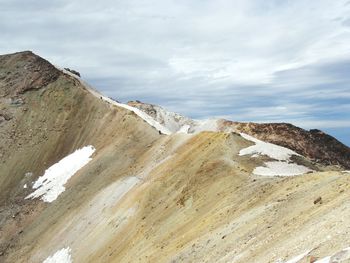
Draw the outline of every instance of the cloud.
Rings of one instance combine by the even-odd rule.
[[[350,99],[349,75],[350,65],[350,6],[346,1],[338,0],[302,1],[224,0],[212,1],[158,0],[142,1],[138,0],[98,1],[87,0],[83,3],[65,0],[54,0],[46,2],[32,0],[24,1],[1,1],[0,48],[1,54],[30,49],[59,66],[73,68],[82,73],[83,77],[107,95],[122,101],[138,99],[163,105],[175,111],[197,118],[204,118],[212,116],[226,116],[236,120],[259,121],[289,121],[307,128],[313,124],[320,128],[347,127],[349,119],[347,112]]]

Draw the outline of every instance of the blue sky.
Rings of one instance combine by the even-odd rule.
[[[72,68],[81,72],[84,78],[105,94],[121,101],[138,100],[158,104],[172,110],[194,118],[222,117],[239,121],[276,122],[289,122],[306,129],[317,128],[328,132],[346,144],[350,144],[350,0],[295,0],[291,1],[261,0],[191,0],[116,0],[86,1],[82,2],[64,0],[40,1],[0,0],[0,35],[0,53],[8,53],[23,50],[32,50],[59,66]]]

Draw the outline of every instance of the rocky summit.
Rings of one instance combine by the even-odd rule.
[[[307,131],[286,123],[243,123],[220,119],[194,120],[166,110],[160,106],[134,101],[124,104],[106,97],[83,81],[76,70],[58,68],[30,51],[0,56],[0,262],[18,263],[25,262],[39,263],[120,262],[298,262],[350,262],[350,149],[334,138],[318,130]]]

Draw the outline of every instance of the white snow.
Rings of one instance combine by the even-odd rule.
[[[198,133],[202,131],[218,131],[217,119],[199,120],[193,120],[174,112],[169,111],[159,106],[153,105],[153,107],[156,112],[156,117],[154,118],[143,111],[135,107],[125,104],[117,102],[103,95],[81,79],[80,77],[74,74],[67,70],[56,67],[59,70],[66,74],[67,74],[76,79],[92,94],[97,97],[115,106],[124,108],[133,112],[138,116],[144,120],[150,125],[159,131],[163,134],[169,135],[173,133]]]
[[[328,256],[324,258],[319,260],[315,261],[315,263],[330,263],[331,256]]]
[[[189,128],[193,125],[194,121],[189,118],[186,117],[174,112],[169,111],[160,106],[156,105],[148,104],[139,104],[146,107],[145,108],[144,110],[141,106],[140,110],[145,111],[146,111],[146,109],[155,111],[155,117],[151,116],[156,121],[168,129],[171,133],[175,133],[180,131],[183,132],[187,129],[188,131],[187,127]]]
[[[260,155],[266,155],[273,159],[278,160],[289,160],[289,158],[293,155],[300,155],[295,152],[287,148],[270,143],[264,142],[244,133],[239,134],[247,140],[254,142],[256,144],[249,147],[242,149],[239,153],[240,156],[257,154]]]
[[[156,121],[168,129],[172,133],[182,133],[193,134],[198,133],[202,131],[218,131],[217,119],[197,120],[191,119],[174,112],[169,111],[160,106],[148,104],[141,104],[141,106],[145,106],[145,108],[151,109],[155,111],[155,115],[154,120]],[[147,111],[141,107],[140,110]]]
[[[312,170],[304,166],[293,163],[284,162],[280,161],[272,161],[270,162],[265,162],[266,167],[256,167],[253,172],[255,175],[268,176],[289,176],[300,175],[308,172]]]
[[[73,175],[90,161],[93,160],[89,157],[95,152],[95,148],[90,145],[77,150],[73,153],[67,156],[61,160],[57,163],[48,168],[45,172],[43,176],[39,177],[32,187],[36,190],[25,198],[26,199],[32,198],[32,199],[40,197],[45,202],[52,202],[57,199],[60,194],[66,190],[64,186],[66,183]]]
[[[318,260],[314,263],[323,263],[340,262],[349,262],[344,260],[350,260],[350,247],[344,249],[340,251],[339,251],[331,256],[328,256],[319,260]]]
[[[182,133],[193,134],[198,133],[202,131],[218,131],[217,119],[199,120],[194,120],[174,112],[169,111],[160,106],[144,103],[146,104],[139,104],[141,105],[140,109],[136,108],[157,123],[161,125],[164,128],[168,130],[169,134],[174,133]],[[147,110],[155,110],[155,116],[151,116],[147,114]],[[127,106],[135,109],[136,107]],[[144,106],[145,108],[141,107]]]
[[[64,248],[58,251],[53,255],[48,257],[48,258],[43,261],[43,263],[72,263],[72,259],[70,253],[71,253],[71,249],[68,247],[66,248]]]
[[[90,93],[99,98],[113,105],[124,108],[133,112],[138,116],[144,120],[150,125],[162,133],[168,135],[172,133],[171,131],[152,118],[152,117],[140,110],[134,107],[125,104],[119,103],[101,94],[85,82],[78,76],[64,69],[60,69],[59,67],[55,67],[59,70],[73,77],[79,81]]]
[[[155,120],[150,116],[142,111],[134,107],[125,104],[119,103],[109,98],[104,96],[91,88],[81,81],[82,84],[85,85],[90,92],[97,97],[101,98],[105,101],[108,102],[113,105],[124,108],[133,112],[138,116],[144,120],[150,125],[162,133],[168,135],[172,133],[169,129],[165,127]]]
[[[295,257],[285,262],[286,263],[296,263],[302,259],[306,256],[312,251],[310,250],[306,251],[306,252]]]
[[[95,95],[110,103],[119,107],[121,107],[134,112],[137,115],[159,131],[164,134],[169,135],[173,133],[188,133],[186,134],[194,133],[198,133],[204,131],[217,131],[218,129],[217,119],[199,120],[193,120],[173,112],[168,111],[161,107],[155,105],[153,106],[156,111],[156,117],[154,118],[143,111],[135,107],[130,106],[126,104],[119,103],[107,97],[105,97],[99,94]]]
[[[247,140],[254,142],[256,144],[240,150],[239,155],[242,156],[247,155],[251,155],[255,158],[261,155],[265,155],[278,161],[265,162],[265,166],[256,167],[253,172],[255,175],[268,176],[289,176],[300,175],[312,171],[308,168],[304,166],[296,164],[290,161],[290,157],[293,155],[301,156],[293,151],[287,148],[270,143],[264,142],[251,136],[241,132],[241,136]]]
[[[350,173],[350,171],[346,170],[344,171],[342,172],[344,173]]]
[[[314,262],[317,263],[322,263],[341,262],[345,262],[345,260],[349,260],[350,258],[350,247],[349,247],[339,251],[331,256],[328,256],[323,258],[316,261]],[[311,252],[311,250],[308,251],[298,256],[297,256],[290,260],[284,263],[297,263],[301,260]]]
[[[25,189],[27,189],[27,184],[26,184],[22,187]]]
[[[192,127],[189,125],[185,125],[181,127],[177,132],[178,133],[184,133],[188,134],[189,133],[189,129]]]
[[[115,105],[126,109],[132,111],[141,118],[147,122],[147,123],[155,128],[162,133],[168,135],[172,133],[169,129],[162,125],[158,122],[156,121],[150,116],[144,112],[134,107],[124,104],[116,102],[108,98],[102,98],[105,100]]]

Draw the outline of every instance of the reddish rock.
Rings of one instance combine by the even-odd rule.
[[[333,137],[319,130],[313,129],[308,131],[290,124],[286,123],[248,123],[234,122],[223,120],[221,124],[224,130],[228,127],[232,128],[238,132],[243,132],[264,141],[268,142],[288,148],[316,162],[326,165],[340,165],[346,169],[350,169],[350,148],[343,144]]]

